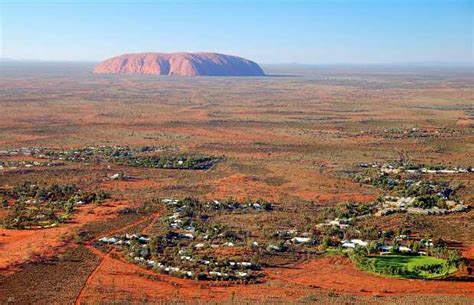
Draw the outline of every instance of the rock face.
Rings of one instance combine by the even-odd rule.
[[[173,75],[180,76],[263,76],[264,72],[259,65],[252,61],[239,57],[215,53],[137,53],[135,54],[126,54],[105,60],[95,67],[94,73],[105,73],[116,74],[120,73],[127,74]]]

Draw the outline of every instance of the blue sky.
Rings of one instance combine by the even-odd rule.
[[[169,52],[178,51],[207,51],[238,55],[263,63],[398,63],[421,62],[473,62],[473,0],[390,0],[264,1],[110,1],[17,1],[1,0],[1,57],[24,59],[96,61],[124,53],[151,51]]]

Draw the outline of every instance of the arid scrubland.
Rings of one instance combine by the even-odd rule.
[[[32,286],[39,303],[148,302],[258,302],[265,303],[310,302],[379,304],[436,303],[468,304],[474,296],[471,274],[474,244],[474,162],[474,74],[466,69],[363,66],[346,67],[264,66],[267,77],[201,77],[191,78],[91,74],[92,64],[37,63],[30,65],[12,63],[1,66],[0,84],[0,216],[2,223],[11,218],[15,205],[29,227],[47,222],[48,227],[32,229],[0,228],[0,303],[32,301],[31,296],[20,287]],[[197,273],[200,267],[206,280],[162,272],[130,261],[136,258],[170,259],[174,252],[140,253],[130,259],[123,247],[99,244],[99,239],[133,233],[170,238],[173,251],[190,251],[203,262],[212,256],[218,269],[185,265]],[[458,251],[465,265],[449,265],[445,272],[421,269],[386,270],[379,266],[359,266],[357,258],[346,251],[357,240],[380,242],[372,252],[359,255],[375,256],[385,246],[415,249],[442,260],[450,261],[448,250]],[[467,205],[466,210],[444,215],[397,213],[375,216],[375,210],[383,205],[382,199],[398,190],[417,207],[452,209],[448,203]],[[272,209],[200,207],[199,214],[168,207],[161,200],[168,198],[184,199],[190,197],[204,202],[223,201],[231,198],[240,203],[270,202]],[[224,275],[232,260],[251,260],[258,268],[258,280],[244,281],[243,270],[227,282]],[[82,193],[69,192],[58,197],[26,193],[19,187],[26,182],[47,190],[51,186],[73,186]],[[383,184],[374,183],[379,176],[367,181],[355,177],[378,163],[375,174],[383,176]],[[170,231],[194,229],[193,241],[182,242]],[[379,173],[379,168],[396,161],[404,170],[392,166],[390,173]],[[106,194],[103,200],[83,201],[85,194]],[[412,164],[423,164],[428,170],[411,173]],[[222,236],[204,238],[217,225]],[[173,226],[169,219],[186,219],[186,225]],[[418,270],[415,280],[403,277]],[[444,172],[428,172],[440,165]],[[420,274],[436,279],[422,280]],[[324,229],[327,223],[338,228]],[[412,185],[428,185],[416,189]]]

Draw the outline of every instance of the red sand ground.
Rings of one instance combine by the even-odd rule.
[[[255,180],[248,176],[238,174],[223,178],[215,182],[216,189],[213,193],[207,194],[208,199],[223,198],[233,197],[240,200],[244,200],[250,198],[263,198],[267,200],[276,200],[277,189]]]
[[[0,228],[0,273],[8,273],[14,271],[14,267],[28,260],[33,257],[48,257],[57,253],[67,242],[71,234],[79,227],[87,223],[97,220],[106,220],[115,217],[118,209],[128,206],[126,202],[114,202],[98,206],[87,206],[79,207],[73,217],[72,222],[52,228],[31,230],[11,230]]]

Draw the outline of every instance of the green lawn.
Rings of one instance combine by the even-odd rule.
[[[367,260],[375,260],[375,264],[376,272],[379,273],[384,274],[384,268],[391,266],[399,267],[402,268],[406,266],[407,272],[408,273],[399,275],[399,277],[414,278],[432,278],[441,276],[456,271],[455,267],[451,268],[448,272],[444,271],[444,272],[435,273],[426,271],[415,271],[415,266],[430,265],[441,264],[445,263],[445,260],[440,258],[425,256],[392,255],[382,255],[384,256],[367,257]]]

